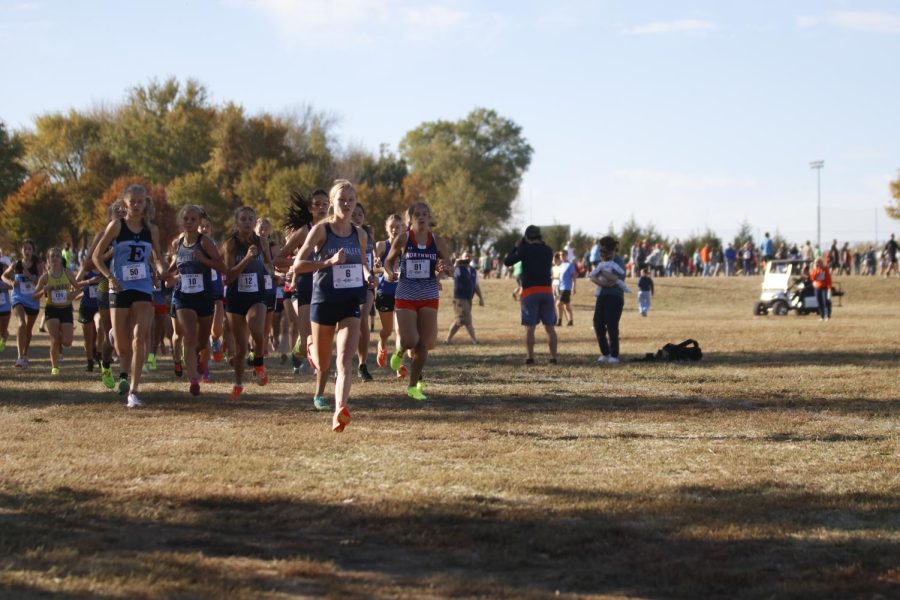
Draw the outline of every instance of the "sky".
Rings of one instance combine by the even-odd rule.
[[[30,129],[37,114],[121,102],[130,87],[166,77],[195,78],[208,87],[215,102],[235,101],[251,113],[292,111],[308,105],[337,118],[337,137],[343,147],[395,148],[406,132],[425,121],[461,119],[475,107],[487,107],[518,123],[535,151],[517,202],[513,225],[565,223],[588,233],[601,233],[632,218],[669,236],[685,237],[709,228],[729,240],[745,220],[759,233],[776,230],[792,241],[816,240],[817,175],[821,175],[822,240],[882,240],[900,228],[882,209],[891,200],[888,185],[900,168],[900,77],[900,2],[883,0],[822,1],[620,0],[493,1],[461,0],[0,0],[0,119],[13,129]],[[813,160],[825,160],[820,174],[809,168]]]

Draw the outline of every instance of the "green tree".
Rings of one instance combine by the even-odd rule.
[[[260,158],[251,167],[243,171],[235,190],[238,204],[252,207],[262,217],[268,213],[269,200],[266,194],[266,187],[279,169],[278,162],[272,159]]]
[[[25,152],[25,146],[21,137],[15,134],[10,135],[4,122],[0,121],[0,206],[2,206],[3,200],[10,194],[17,190],[24,181],[27,171],[23,163]]]
[[[265,187],[265,195],[268,201],[267,206],[260,216],[268,216],[272,221],[275,228],[279,228],[287,215],[287,211],[291,201],[291,195],[292,191],[298,191],[306,197],[320,184],[318,169],[313,165],[302,165],[298,166],[279,169],[272,175]]]
[[[110,137],[110,146],[114,157],[126,165],[132,173],[138,173],[152,181],[164,184],[181,175],[196,171],[209,160],[212,147],[212,135],[216,113],[209,100],[206,88],[191,78],[182,85],[173,77],[162,83],[153,80],[146,86],[138,86],[132,89],[123,105],[116,111]]]
[[[711,249],[718,248],[722,248],[722,241],[708,226],[703,233],[693,233],[687,238],[683,240],[686,255],[690,257],[697,250],[708,244]]]
[[[424,123],[406,134],[400,145],[400,151],[411,171],[419,176],[421,181],[426,182],[429,195],[441,186],[446,186],[451,178],[455,179],[454,188],[464,179],[458,173],[463,170],[469,183],[484,199],[481,215],[474,229],[468,232],[466,238],[481,238],[500,227],[511,215],[513,203],[517,197],[523,175],[530,163],[533,150],[522,135],[521,127],[512,121],[499,115],[495,111],[480,108],[471,112],[466,118],[453,122],[443,120]],[[457,227],[445,221],[442,226]],[[452,214],[464,215],[460,210]]]
[[[443,181],[434,187],[429,199],[434,219],[442,236],[449,241],[452,250],[480,245],[476,239],[487,203],[486,195],[474,185],[469,176],[469,172],[460,168]]]
[[[177,210],[187,204],[196,204],[204,208],[217,231],[222,231],[231,225],[231,212],[229,204],[220,195],[218,186],[211,176],[203,172],[194,172],[174,179],[166,188],[168,202]]]
[[[50,175],[53,180],[68,183],[77,182],[87,170],[87,156],[90,150],[101,143],[102,121],[95,116],[84,114],[72,109],[67,114],[59,113],[51,113],[39,116],[35,120],[35,130],[26,137],[27,156],[26,163],[32,172],[42,171]]]
[[[73,240],[77,234],[70,206],[67,202],[60,185],[53,183],[49,175],[41,172],[33,175],[25,181],[19,189],[7,198],[0,216],[0,225],[9,239],[17,243],[26,238],[32,238],[40,251],[68,240]]]
[[[733,244],[736,249],[740,248],[745,242],[749,242],[751,246],[755,247],[755,243],[753,233],[753,229],[750,223],[745,219],[740,225],[738,233],[734,236]]]

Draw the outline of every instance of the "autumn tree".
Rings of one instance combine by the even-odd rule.
[[[231,212],[228,205],[221,196],[218,187],[212,177],[203,172],[194,172],[174,179],[166,188],[168,202],[177,210],[187,204],[196,204],[204,208],[217,231],[223,231],[223,228],[230,226]]]
[[[27,171],[22,161],[25,153],[24,143],[20,136],[14,134],[10,136],[4,123],[0,120],[0,207],[5,198],[19,188],[25,178]]]
[[[107,224],[107,212],[110,205],[121,197],[126,188],[133,184],[141,185],[146,189],[154,205],[155,214],[153,218],[153,222],[159,230],[161,243],[166,244],[177,235],[178,231],[176,220],[177,209],[169,204],[165,187],[153,184],[146,178],[127,176],[116,179],[102,195],[96,205],[93,231],[98,232],[103,230]]]
[[[898,179],[890,182],[890,191],[893,199],[891,204],[888,205],[884,208],[889,216],[894,219],[900,219],[900,171],[898,171]]]
[[[10,240],[18,242],[27,238],[34,240],[39,250],[43,251],[50,247],[73,239],[77,234],[72,217],[72,212],[59,185],[53,183],[49,175],[42,172],[31,176],[14,193],[7,197],[0,215],[0,225]]]

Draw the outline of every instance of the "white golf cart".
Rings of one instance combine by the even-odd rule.
[[[767,263],[760,297],[754,308],[754,314],[760,316],[766,315],[770,312],[778,316],[785,316],[792,310],[801,315],[818,312],[818,304],[812,284],[807,277],[812,261],[808,260],[772,260]],[[832,296],[839,300],[843,294],[839,284],[833,284]]]

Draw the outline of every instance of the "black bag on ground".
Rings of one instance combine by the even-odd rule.
[[[699,361],[702,357],[702,351],[697,341],[692,339],[688,339],[678,344],[666,344],[654,354],[648,352],[643,359],[633,359],[634,361],[657,362],[680,361]]]

